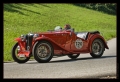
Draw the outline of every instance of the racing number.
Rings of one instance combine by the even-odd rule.
[[[76,45],[79,49],[82,45],[82,42],[76,42]]]
[[[77,39],[75,42],[75,47],[78,49],[82,48],[83,44],[82,40],[81,39]]]

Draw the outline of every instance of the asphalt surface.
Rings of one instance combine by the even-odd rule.
[[[108,79],[113,78],[111,79],[116,79],[117,75],[117,59],[116,50],[117,52],[116,43],[116,38],[115,38],[108,41],[108,45],[110,49],[108,50],[106,49],[102,57],[100,58],[92,58],[89,53],[87,54],[80,54],[80,55],[76,60],[72,60],[68,57],[67,56],[57,57],[52,58],[52,60],[48,63],[39,63],[34,60],[33,61],[29,61],[23,64],[19,64],[15,62],[9,63],[4,63],[3,76],[4,79],[11,78],[24,78],[43,79],[60,79],[58,78],[65,79],[99,79]]]

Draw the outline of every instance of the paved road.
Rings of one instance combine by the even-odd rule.
[[[100,58],[94,59],[88,54],[81,54],[76,60],[72,60],[66,56],[53,58],[52,59],[49,63],[38,63],[35,61],[28,61],[28,62],[23,64],[19,64],[15,62],[11,63],[4,63],[4,71],[3,78],[35,78],[33,79],[37,78],[41,79],[42,78],[48,79],[46,78],[56,78],[54,79],[61,78],[75,78],[79,79],[84,78],[94,78],[107,77],[111,76],[110,77],[114,76],[115,77],[117,73],[117,68],[116,63],[117,59],[116,54],[116,38],[112,39],[113,40],[108,41],[108,45],[110,49],[108,50],[106,49],[102,57]]]

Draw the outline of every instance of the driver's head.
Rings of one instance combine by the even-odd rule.
[[[64,29],[67,29],[65,30],[70,29],[71,29],[71,26],[68,24],[67,23],[64,27]]]

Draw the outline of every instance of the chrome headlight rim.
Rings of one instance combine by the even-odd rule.
[[[34,34],[33,37],[34,41],[38,36],[39,38],[39,34]]]
[[[20,37],[22,41],[25,41],[25,35],[22,34]]]

